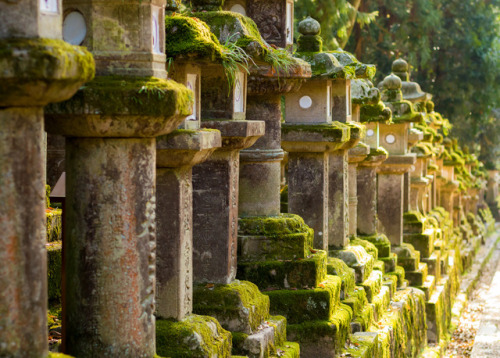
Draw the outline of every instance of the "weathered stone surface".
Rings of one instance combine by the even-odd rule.
[[[153,139],[128,139],[72,138],[67,140],[66,216],[70,229],[66,232],[65,251],[65,311],[64,316],[66,353],[83,357],[90,357],[96,354],[117,357],[151,357],[155,354],[154,335],[155,327],[154,323],[155,245],[155,170],[154,166],[155,144]]]
[[[0,195],[0,247],[0,291],[0,356],[37,358],[47,353],[47,275],[45,243],[46,239],[45,196],[45,174],[43,148],[43,110],[39,108],[1,108],[0,113]]]
[[[348,242],[348,170],[347,151],[342,150],[328,154],[328,181],[329,186],[328,205],[329,209],[328,226],[328,245],[329,249],[339,249],[347,246]]]

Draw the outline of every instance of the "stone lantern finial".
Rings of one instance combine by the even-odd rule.
[[[402,83],[401,79],[397,76],[393,74],[385,77],[382,83],[382,100],[385,102],[391,102],[398,101],[402,100],[402,93],[401,91]]]
[[[297,41],[298,43],[298,47],[297,52],[322,52],[322,39],[320,35],[321,31],[321,27],[318,21],[308,16],[308,17],[300,22],[298,26],[298,29],[301,34]]]
[[[396,76],[400,77],[402,81],[409,81],[409,66],[407,62],[402,59],[398,59],[393,62],[392,67],[392,71]]]

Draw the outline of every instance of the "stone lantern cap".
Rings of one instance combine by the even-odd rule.
[[[283,123],[281,133],[282,148],[288,152],[329,152],[339,150],[347,150],[356,146],[365,136],[365,127],[357,123],[342,123],[337,121],[327,124],[293,124]]]
[[[1,64],[0,79],[0,107],[15,106],[44,106],[49,103],[69,99],[82,84],[93,79],[95,69],[92,55],[82,47],[71,45],[61,40],[49,39],[0,39]]]
[[[417,158],[431,158],[434,153],[432,146],[427,143],[418,143],[412,148],[412,152],[417,154]]]
[[[423,122],[423,117],[422,113],[416,112],[414,110],[411,102],[407,100],[403,99],[403,95],[401,90],[402,84],[401,80],[398,76],[391,74],[384,79],[379,85],[382,90],[382,100],[392,111],[392,118],[395,123],[408,123],[415,122],[413,123]]]
[[[270,46],[262,37],[254,21],[247,17],[237,13],[228,11],[208,11],[206,12],[198,12],[191,14],[195,17],[205,22],[221,44],[227,44],[232,43],[231,47],[239,48],[252,58],[252,62],[248,68],[251,78],[275,78],[276,82],[274,88],[266,90],[284,93],[300,88],[301,80],[311,77],[311,68],[308,63],[300,59],[293,57],[288,51]],[[259,93],[263,91],[254,81],[249,81],[248,94]],[[226,55],[231,56],[230,51],[226,51]]]
[[[224,46],[222,46],[216,36],[210,30],[209,26],[204,22],[197,18],[175,14],[165,18],[165,30],[166,34],[165,39],[165,51],[168,58],[171,58],[189,61],[195,61],[206,60],[214,62],[221,62],[225,57],[227,50]]]
[[[46,123],[47,131],[54,134],[76,137],[153,137],[170,132],[176,128],[185,117],[191,113],[192,101],[192,92],[184,86],[173,81],[151,77],[109,76],[98,76],[91,82],[80,88],[72,98],[66,101],[49,105],[45,109]]]
[[[410,76],[409,65],[404,59],[398,59],[393,62],[392,67],[392,72],[402,80],[402,88],[403,98],[412,102],[424,102],[429,100],[433,97],[430,94],[422,91],[419,84],[415,82],[410,82]]]
[[[373,86],[372,82],[367,79],[355,79],[351,81],[351,89],[352,103],[360,106],[360,122],[363,123],[377,122],[384,123],[391,123],[392,112],[381,100],[381,94],[379,89]]]
[[[322,39],[320,35],[321,29],[319,22],[309,16],[300,22],[298,27],[300,35],[297,41],[298,45],[297,52],[294,54],[311,64],[313,78],[343,79],[372,78],[375,74],[376,69],[374,65],[367,65],[360,62],[351,54],[345,51],[339,50],[327,52],[322,52]]]

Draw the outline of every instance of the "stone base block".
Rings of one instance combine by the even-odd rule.
[[[367,236],[365,236],[359,235],[358,238],[367,241],[371,243],[377,248],[378,252],[378,258],[387,257],[390,255],[391,251],[391,245],[389,240],[386,235],[376,233],[378,234]]]
[[[343,355],[350,357],[369,358],[378,357],[378,333],[374,332],[359,332],[352,334],[349,338],[349,343],[343,351]]]
[[[194,315],[190,315],[178,322],[170,320],[156,320],[156,351],[159,356],[170,357],[231,357],[231,351],[232,341],[230,332],[223,329],[216,319],[210,317]]]
[[[424,292],[426,296],[426,301],[428,301],[434,292],[436,285],[436,280],[435,276],[431,275],[428,275],[425,281],[422,286],[417,286],[417,288],[418,288]]]
[[[387,287],[389,289],[391,298],[393,297],[397,289],[398,281],[398,276],[393,274],[392,275],[386,274],[383,277],[383,287]]]
[[[373,269],[379,271],[383,274],[385,273],[385,263],[382,261],[380,260],[376,260],[378,261],[375,261]]]
[[[395,271],[396,267],[398,263],[398,259],[397,255],[398,254],[392,253],[387,257],[382,257],[378,259],[384,263],[384,271],[386,272],[390,272]]]
[[[440,257],[441,253],[439,251],[431,253],[433,254],[428,258],[424,258],[420,260],[424,263],[427,264],[429,274],[435,276],[437,281],[439,281],[441,276],[441,262]]]
[[[374,315],[375,321],[378,321],[383,314],[387,309],[389,306],[391,299],[391,295],[390,288],[386,286],[382,286],[379,293],[375,296],[374,297],[372,301],[372,305],[374,306]]]
[[[264,292],[270,299],[270,313],[277,314],[285,316],[290,324],[295,324],[308,321],[321,320],[328,320],[333,314],[338,307],[341,287],[341,280],[339,277],[328,275],[326,280],[316,288],[308,290],[280,290]]]
[[[426,302],[427,327],[427,335],[429,343],[438,343],[445,336],[446,332],[446,313],[444,309],[444,293],[443,295],[444,287],[442,286],[437,286],[429,301]]]
[[[266,358],[278,354],[278,347],[285,344],[286,336],[286,318],[279,316],[275,316],[263,322],[255,333],[249,335],[242,333],[232,332],[233,340],[233,354],[240,354],[252,358]]]
[[[308,288],[317,287],[320,283],[326,279],[327,271],[327,255],[325,251],[313,251],[316,252],[308,256],[308,258],[300,260],[277,260],[246,262],[239,261],[238,268],[237,277],[242,280],[250,281],[256,284],[261,290],[270,289]]]
[[[424,233],[414,234],[403,234],[403,241],[407,243],[412,244],[416,250],[417,250],[421,253],[421,257],[425,258],[430,257],[434,249],[434,229],[427,229]]]
[[[386,275],[393,275],[397,277],[397,287],[400,288],[404,286],[405,282],[405,271],[403,267],[399,266],[397,266],[395,270],[396,271],[386,273]]]
[[[365,290],[368,301],[368,302],[372,303],[373,299],[380,291],[382,284],[382,280],[383,274],[379,271],[372,271],[371,275],[364,281],[360,284]]]
[[[412,245],[407,243],[403,243],[402,245],[393,247],[393,252],[397,254],[398,258],[398,265],[402,267],[408,271],[413,271],[417,270],[420,262],[420,254]]]
[[[269,314],[269,298],[258,290],[257,286],[251,282],[235,280],[232,284],[217,284],[195,285],[193,295],[193,312],[202,315],[208,315],[216,318],[224,328],[232,332],[240,332],[248,334],[254,333],[265,319],[267,319]]]
[[[303,259],[310,255],[310,249],[313,244],[314,235],[313,230],[306,225],[300,216],[292,214],[281,214],[275,217],[271,216],[240,218],[238,226],[238,256],[242,261],[282,260]]]
[[[348,337],[352,315],[351,309],[347,306],[341,304],[335,311],[330,320],[318,321],[311,321],[300,324],[289,324],[287,327],[287,339],[290,341],[295,341],[300,344],[301,354],[301,358],[334,358],[339,356],[343,348]]]
[[[418,269],[415,271],[405,271],[405,277],[408,281],[410,286],[417,287],[422,286],[424,283],[427,277],[428,273],[428,269],[426,264],[424,263],[420,263]]]
[[[374,260],[373,256],[367,253],[365,249],[361,246],[348,246],[343,250],[333,250],[329,251],[329,256],[343,260],[347,265],[355,270],[355,275],[356,283],[360,283],[367,279],[373,270]]]
[[[340,259],[329,257],[327,265],[327,273],[330,275],[334,275],[340,277],[342,281],[340,296],[341,300],[347,297],[347,293],[355,289],[355,272],[353,268],[348,267],[346,263]]]

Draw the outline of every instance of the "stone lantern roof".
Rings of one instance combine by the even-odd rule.
[[[410,101],[414,103],[419,102],[424,102],[429,101],[432,97],[432,95],[421,90],[420,86],[418,83],[410,81],[410,76],[409,65],[404,59],[398,59],[393,62],[392,67],[392,73],[397,76],[402,80],[402,88],[403,98]]]
[[[373,86],[372,82],[367,79],[355,79],[351,81],[351,87],[352,103],[360,106],[360,122],[364,123],[375,122],[387,123],[391,122],[392,112],[388,106],[387,108],[381,100],[381,94],[379,89]]]
[[[407,100],[403,99],[402,86],[402,81],[398,76],[391,74],[384,79],[379,85],[382,90],[382,101],[392,110],[393,116],[393,120],[395,123],[408,122],[423,122],[423,117],[422,113],[416,112],[414,110],[411,102]]]
[[[297,41],[298,45],[297,51],[295,55],[310,63],[313,75],[313,78],[318,77],[332,79],[351,79],[372,78],[376,70],[374,65],[363,64],[356,59],[354,55],[340,49],[335,51],[323,52],[320,24],[314,18],[308,17],[300,22],[298,27],[300,35]]]

